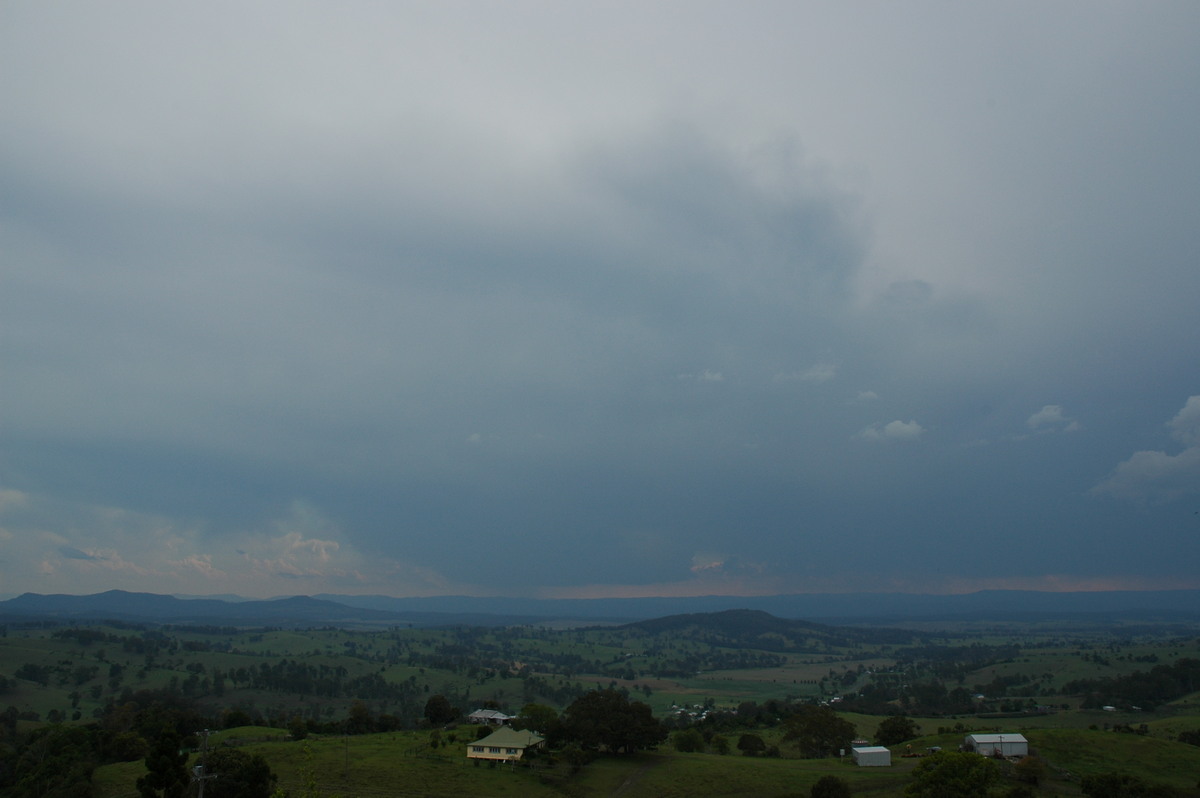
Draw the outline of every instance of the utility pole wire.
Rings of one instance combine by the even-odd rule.
[[[198,798],[203,798],[205,783],[208,780],[217,778],[216,774],[208,774],[206,770],[208,745],[208,738],[211,733],[207,728],[197,733],[202,737],[201,759],[201,763],[193,768],[193,774],[192,781],[198,784]]]

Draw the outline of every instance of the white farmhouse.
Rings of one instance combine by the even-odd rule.
[[[467,745],[467,758],[472,759],[480,759],[507,762],[515,762],[521,760],[528,752],[544,747],[545,740],[539,735],[529,730],[519,731],[503,726],[488,736]]]

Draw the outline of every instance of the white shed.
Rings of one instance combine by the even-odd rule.
[[[887,747],[877,746],[867,746],[865,747],[853,747],[851,750],[855,763],[859,766],[891,766],[891,752]]]
[[[966,736],[964,740],[965,748],[984,756],[1023,757],[1028,755],[1028,743],[1025,737],[1018,733],[1000,733],[998,734],[971,734]]]

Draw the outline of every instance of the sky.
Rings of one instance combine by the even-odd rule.
[[[131,2],[55,4],[18,0],[0,7],[0,595],[127,591],[260,597],[315,593],[564,597],[1200,588],[1200,3],[1185,2],[500,2]]]

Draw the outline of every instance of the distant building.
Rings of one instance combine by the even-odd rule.
[[[853,758],[856,764],[861,767],[872,766],[891,766],[891,752],[887,747],[877,746],[866,746],[864,747],[854,747],[851,749]]]
[[[490,709],[480,709],[471,713],[468,717],[468,722],[484,725],[490,725],[499,726],[508,724],[514,717],[498,711]]]
[[[984,756],[1023,757],[1028,755],[1028,743],[1025,737],[1018,733],[1002,733],[998,734],[968,734],[964,739],[964,747],[969,751],[973,751]]]
[[[487,737],[467,744],[467,758],[511,762],[520,761],[527,752],[544,746],[545,740],[539,735],[531,731],[519,731],[506,727],[501,727]]]

